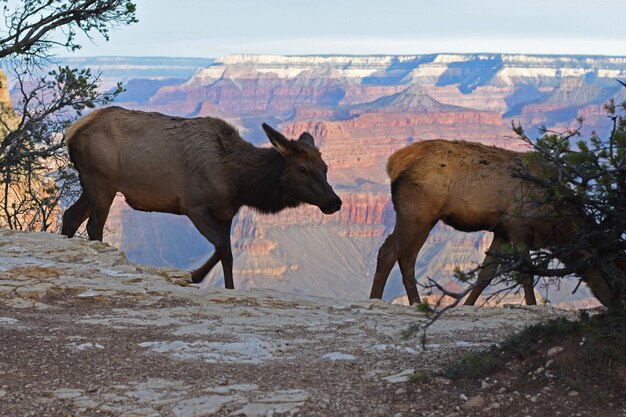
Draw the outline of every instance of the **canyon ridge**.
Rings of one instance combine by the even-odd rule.
[[[268,144],[260,126],[263,121],[279,127],[287,136],[296,137],[305,130],[311,133],[329,165],[329,179],[344,201],[342,211],[327,217],[314,208],[302,207],[268,217],[243,208],[233,226],[235,288],[268,288],[309,295],[343,298],[368,296],[377,250],[395,222],[384,164],[393,151],[414,142],[429,139],[467,140],[514,149],[524,149],[520,141],[512,137],[511,122],[520,122],[531,136],[536,136],[541,125],[560,131],[576,125],[576,117],[584,117],[584,132],[606,133],[609,127],[602,105],[612,97],[619,103],[626,99],[625,91],[615,80],[626,77],[626,58],[586,56],[542,56],[495,54],[436,54],[413,56],[290,56],[234,55],[212,60],[153,58],[85,58],[72,60],[71,65],[101,68],[105,82],[124,81],[127,89],[117,104],[125,107],[187,117],[214,116],[224,118],[238,128],[243,137],[258,145]],[[209,255],[212,248],[184,217],[134,212],[118,197],[109,218],[107,241],[124,251],[135,262],[158,266],[195,267]],[[417,260],[416,275],[421,283],[430,277],[454,290],[459,287],[452,277],[454,268],[469,269],[481,261],[492,237],[487,233],[466,234],[437,225]],[[570,295],[577,282],[571,279],[558,290],[537,286],[538,296],[556,305],[576,307],[590,306],[595,303],[586,288]],[[404,291],[396,268],[385,291],[384,299],[402,299]],[[222,287],[221,268],[216,268],[205,281],[205,285]]]

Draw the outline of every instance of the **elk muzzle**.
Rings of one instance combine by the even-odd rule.
[[[332,214],[340,210],[342,205],[342,200],[333,192],[332,191],[332,196],[325,205],[321,206],[320,205],[320,210],[325,214]]]

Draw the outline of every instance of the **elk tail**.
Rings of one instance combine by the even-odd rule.
[[[392,201],[395,207],[397,204],[397,196],[399,184],[409,177],[409,172],[421,155],[413,146],[409,146],[395,152],[388,160],[387,167],[387,173],[391,182],[391,189]]]

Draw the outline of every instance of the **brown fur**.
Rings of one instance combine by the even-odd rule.
[[[326,180],[327,168],[309,133],[303,133],[298,140],[289,140],[266,124],[262,125],[274,148],[258,148],[242,139],[234,128],[222,120],[211,117],[188,119],[111,107],[97,110],[77,121],[68,129],[66,143],[72,160],[80,175],[83,192],[77,202],[67,210],[63,217],[63,234],[71,238],[83,221],[88,218],[87,229],[90,239],[102,240],[102,231],[113,199],[117,192],[121,192],[130,206],[138,210],[182,214],[187,215],[201,233],[216,247],[216,253],[201,267],[192,273],[194,282],[199,282],[218,261],[223,264],[226,288],[232,288],[232,255],[229,234],[232,220],[241,206],[246,205],[266,213],[273,213],[305,203],[316,205],[327,215],[340,209],[341,201]]]
[[[572,219],[555,218],[553,208],[532,203],[530,196],[532,190],[528,183],[511,175],[511,170],[524,154],[480,144],[460,141],[431,140],[413,144],[398,151],[389,158],[387,170],[392,182],[392,198],[397,216],[395,228],[379,250],[376,270],[370,298],[381,298],[387,278],[395,262],[399,263],[404,285],[411,303],[420,301],[413,272],[416,258],[431,230],[439,220],[459,230],[469,232],[485,230],[494,232],[494,240],[489,250],[495,252],[502,244],[510,242],[519,247],[538,249],[566,239],[571,235]],[[466,304],[473,304],[495,275],[494,259],[488,255],[478,278],[478,285],[466,300]],[[590,285],[597,298],[605,305],[611,301],[606,283],[597,276],[598,271],[590,270],[583,277]],[[535,303],[531,277],[527,277],[524,287],[528,304]]]

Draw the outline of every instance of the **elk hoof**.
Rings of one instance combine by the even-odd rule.
[[[205,275],[201,272],[203,271],[194,270],[196,271],[191,271],[191,281],[196,284],[201,283],[203,280]]]

